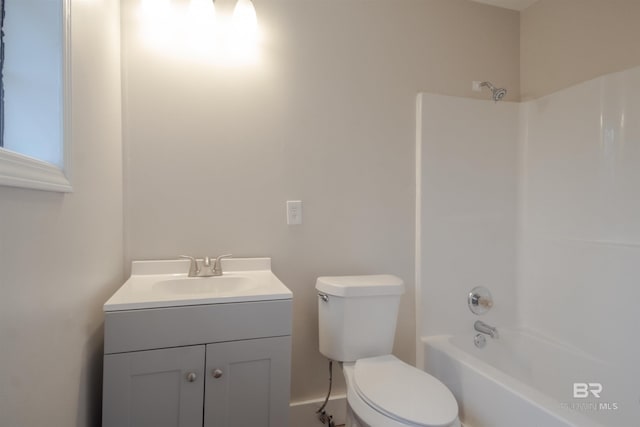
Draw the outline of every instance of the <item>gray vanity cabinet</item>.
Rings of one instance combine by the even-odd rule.
[[[288,410],[283,411],[282,408],[288,408],[290,356],[291,337],[279,337],[275,338],[258,339],[211,344],[207,346],[206,363],[207,369],[204,418],[204,427],[272,427],[288,425]]]
[[[103,421],[103,426],[143,426],[166,427],[201,427],[203,423],[203,411],[205,356],[205,346],[191,346],[174,348],[106,355],[104,362],[104,403],[105,411]]]
[[[106,312],[105,321],[105,341],[103,411],[103,427],[286,427],[289,423],[291,336],[291,300],[266,301]]]

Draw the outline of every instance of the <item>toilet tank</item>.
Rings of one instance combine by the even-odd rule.
[[[400,298],[404,291],[404,282],[394,275],[366,275],[364,276],[345,276],[321,277],[317,279],[319,322],[319,349],[323,355],[335,361],[350,362],[363,358],[391,354],[393,346]]]

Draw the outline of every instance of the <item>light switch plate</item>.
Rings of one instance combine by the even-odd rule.
[[[297,225],[302,224],[302,201],[298,200],[290,200],[286,202],[287,214],[287,225]]]

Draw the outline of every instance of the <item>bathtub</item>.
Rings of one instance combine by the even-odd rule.
[[[474,334],[455,336],[431,336],[422,338],[423,364],[421,368],[442,381],[454,393],[460,408],[460,417],[466,427],[640,427],[640,378],[622,369],[606,364],[579,351],[528,331],[499,329],[500,338],[493,340],[488,338],[485,348],[476,348],[473,340]],[[574,383],[578,383],[574,399]]]

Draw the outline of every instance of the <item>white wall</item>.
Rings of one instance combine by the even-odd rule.
[[[122,165],[121,137],[118,2],[106,0],[73,0],[72,5],[72,105],[71,129],[74,193],[64,194],[0,187],[0,349],[0,426],[100,426],[102,362],[102,304],[123,280]]]
[[[522,267],[519,289],[522,323],[547,335],[577,347],[612,364],[622,370],[626,368],[630,378],[637,378],[639,373],[640,346],[633,340],[640,317],[636,304],[640,297],[640,197],[640,68],[604,76],[525,104],[528,133],[524,143],[522,217],[523,228]]]
[[[418,256],[420,281],[419,331],[421,335],[455,334],[473,332],[473,322],[479,318],[467,308],[467,295],[475,286],[484,286],[491,291],[495,304],[491,311],[482,316],[482,320],[497,326],[512,326],[516,321],[516,228],[519,103],[484,101],[422,93],[418,98],[418,157],[420,225]]]
[[[204,256],[231,252],[239,256],[272,255],[275,272],[294,293],[293,367],[292,400],[318,399],[327,391],[326,364],[317,349],[317,298],[314,286],[318,275],[390,273],[403,277],[407,285],[399,320],[396,353],[405,360],[414,360],[414,207],[415,95],[427,91],[486,99],[486,93],[471,92],[472,80],[489,79],[510,89],[510,99],[518,99],[519,17],[515,12],[462,0],[348,1],[276,0],[254,1],[264,38],[257,63],[243,66],[203,62],[180,49],[148,47],[141,36],[137,0],[126,0],[122,5],[126,247],[127,262],[133,259],[172,258],[183,253]],[[304,224],[294,228],[285,224],[285,200],[303,199]],[[228,13],[234,2],[221,0],[215,3],[220,15]]]

